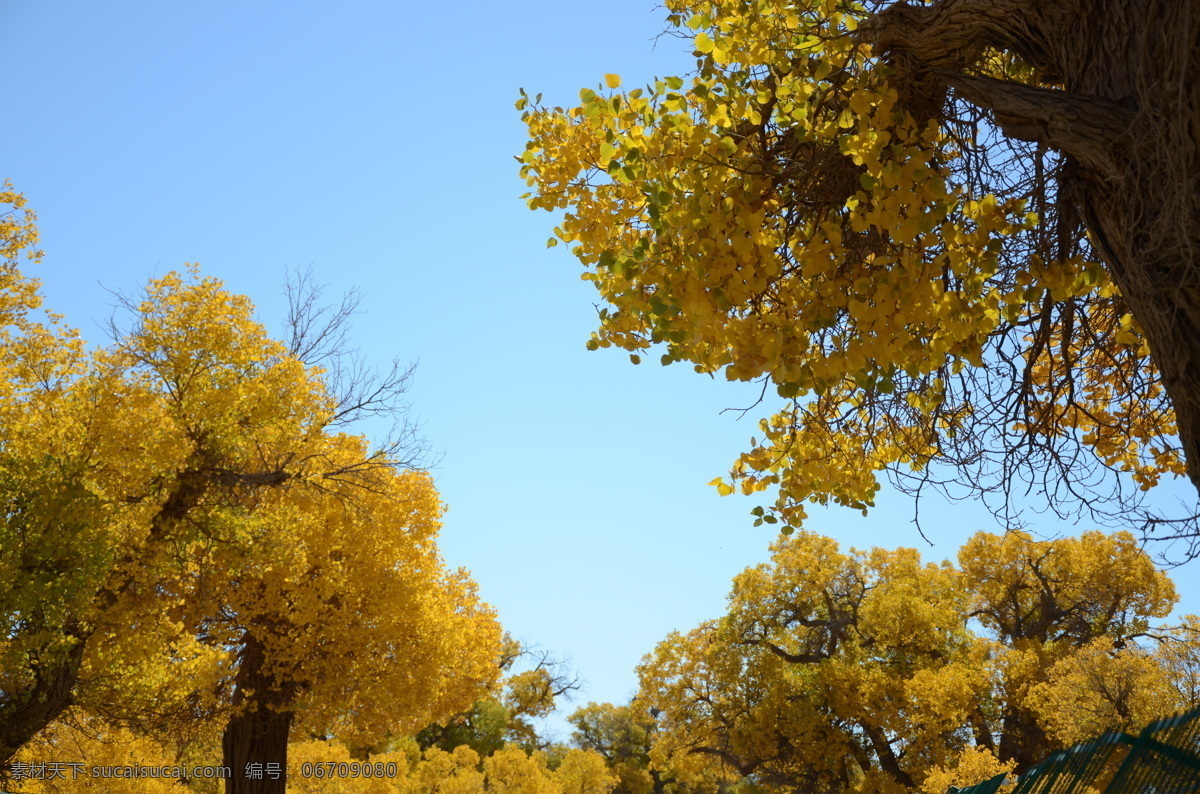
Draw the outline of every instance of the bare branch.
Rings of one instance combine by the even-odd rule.
[[[408,416],[410,407],[405,397],[416,369],[416,362],[403,365],[396,359],[383,371],[367,366],[359,348],[349,346],[350,320],[360,312],[361,294],[356,288],[348,292],[336,303],[321,303],[325,287],[314,282],[311,269],[289,271],[283,287],[289,306],[284,334],[289,352],[306,365],[322,367],[326,383],[335,403],[334,411],[327,424],[329,428],[345,428],[363,420],[382,418],[391,419],[391,426],[371,458],[374,463],[403,468],[428,468],[429,444],[420,435],[420,424]]]

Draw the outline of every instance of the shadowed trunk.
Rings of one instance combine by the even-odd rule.
[[[1003,710],[1001,736],[997,754],[1001,761],[1011,760],[1015,763],[1014,772],[1020,775],[1036,764],[1044,760],[1051,750],[1048,738],[1040,726],[1033,712],[1009,701]]]
[[[298,686],[292,682],[278,683],[266,673],[266,654],[262,643],[249,632],[244,638],[240,656],[233,703],[236,711],[223,733],[223,765],[230,770],[231,776],[226,779],[226,794],[282,794],[286,789],[287,755],[288,738]]]
[[[5,698],[0,712],[0,766],[7,764],[16,753],[46,726],[66,710],[73,703],[75,682],[78,678],[86,645],[87,635],[76,631],[73,624],[64,634],[74,640],[74,645],[63,654],[44,664],[31,664],[33,678],[32,685]]]

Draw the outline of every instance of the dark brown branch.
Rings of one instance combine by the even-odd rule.
[[[829,658],[828,654],[822,652],[793,654],[766,640],[758,639],[748,639],[740,641],[740,645],[750,645],[763,647],[778,657],[792,664],[816,664]]]
[[[878,729],[864,721],[859,721],[859,726],[870,742],[880,763],[880,767],[886,772],[897,782],[906,787],[915,787],[915,783],[911,776],[901,768],[890,743]]]
[[[722,749],[699,746],[690,749],[688,753],[710,755],[718,758],[737,771],[741,776],[746,777],[754,773],[757,768],[761,765],[761,761],[753,760],[744,760],[730,752]]]
[[[860,29],[878,53],[890,58],[905,55],[913,56],[925,69],[945,69],[957,71],[974,62],[988,48],[1015,52],[1036,68],[1046,70],[1052,66],[1046,61],[1047,32],[1061,30],[1062,18],[1078,12],[1077,3],[1072,0],[942,0],[931,5],[892,4],[866,21]]]
[[[1115,158],[1114,144],[1129,132],[1135,118],[1134,112],[1114,102],[1060,90],[1033,87],[1016,82],[968,75],[935,69],[936,74],[962,98],[994,113],[996,122],[1005,134],[1016,139],[1044,144],[1074,158],[1079,162],[1104,176],[1114,176],[1121,173]]]

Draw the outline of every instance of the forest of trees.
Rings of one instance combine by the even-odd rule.
[[[580,687],[563,664],[510,638],[466,571],[447,568],[436,546],[443,508],[414,429],[402,422],[411,370],[370,371],[346,351],[348,304],[326,308],[310,281],[291,282],[288,324],[277,339],[256,320],[252,303],[193,266],[148,281],[138,294],[123,296],[106,345],[92,345],[41,301],[36,215],[6,182],[0,201],[0,788],[20,792],[323,792],[653,794],[790,791],[933,794],[1032,766],[1053,752],[1115,727],[1136,730],[1159,716],[1200,705],[1200,617],[1169,619],[1178,596],[1143,540],[1184,540],[1185,558],[1200,556],[1199,509],[1166,514],[1145,496],[1167,478],[1200,485],[1200,79],[1200,9],[1190,0],[667,0],[668,31],[694,46],[696,72],[625,91],[614,73],[568,109],[520,95],[529,141],[520,161],[530,207],[562,213],[550,244],[567,243],[604,301],[589,348],[612,347],[762,386],[760,431],[715,488],[774,498],[752,510],[753,523],[781,529],[768,561],[735,577],[724,613],[647,648],[633,701],[577,707],[570,738],[543,737],[538,725]],[[969,538],[952,561],[923,561],[915,548],[849,550],[806,526],[806,504],[869,511],[885,482],[918,500],[934,491],[987,504],[998,524]],[[77,776],[54,759],[98,767],[188,769],[184,778]],[[1059,517],[1072,536],[1039,539],[1023,523],[1029,507]],[[400,420],[391,437],[369,439],[356,422],[376,415]]]

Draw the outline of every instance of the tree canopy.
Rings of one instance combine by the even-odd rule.
[[[1195,267],[1197,159],[1194,36],[1191,3],[1011,0],[936,0],[925,4],[831,0],[667,0],[669,32],[692,43],[696,72],[621,92],[617,74],[569,108],[544,106],[521,92],[530,141],[520,159],[531,208],[564,211],[551,243],[568,242],[605,302],[590,347],[624,347],[636,363],[652,348],[665,364],[687,361],[699,372],[762,384],[762,400],[780,399],[718,489],[724,493],[778,488],[778,500],[759,518],[789,531],[803,522],[807,502],[867,509],[885,477],[915,495],[934,488],[982,497],[1007,527],[1021,521],[1014,494],[1031,495],[1060,513],[1190,537],[1195,517],[1138,512],[1144,490],[1181,475],[1200,485],[1199,270]]]
[[[36,282],[21,275],[19,265],[36,241],[36,230],[18,195],[3,195],[16,212],[4,218],[0,300],[0,494],[0,757],[5,760],[62,717],[159,741],[185,755],[188,735],[222,726],[224,763],[236,772],[230,791],[282,790],[283,780],[250,780],[243,773],[251,761],[285,768],[290,729],[366,745],[390,734],[408,734],[468,707],[495,683],[501,635],[492,608],[480,601],[467,572],[446,570],[436,546],[442,508],[429,474],[410,467],[395,444],[373,445],[344,426],[359,415],[385,409],[405,382],[402,375],[335,377],[300,356],[319,357],[340,329],[311,325],[311,306],[294,311],[291,345],[272,338],[254,316],[252,304],[196,270],[153,278],[139,297],[124,299],[128,323],[115,322],[111,345],[88,351],[75,333],[40,313]]]
[[[958,563],[922,563],[914,548],[843,552],[832,539],[800,531],[773,544],[771,562],[748,569],[734,580],[727,614],[686,633],[672,633],[641,664],[638,703],[661,714],[651,756],[656,767],[677,769],[683,782],[744,780],[780,790],[891,792],[922,790],[940,794],[950,785],[974,783],[1006,770],[1024,771],[1050,753],[1115,727],[1140,728],[1154,719],[1197,703],[1186,684],[1197,671],[1193,617],[1185,626],[1163,627],[1150,622],[1167,615],[1177,598],[1172,583],[1127,533],[1038,541],[1024,533],[978,534],[960,550]]]

